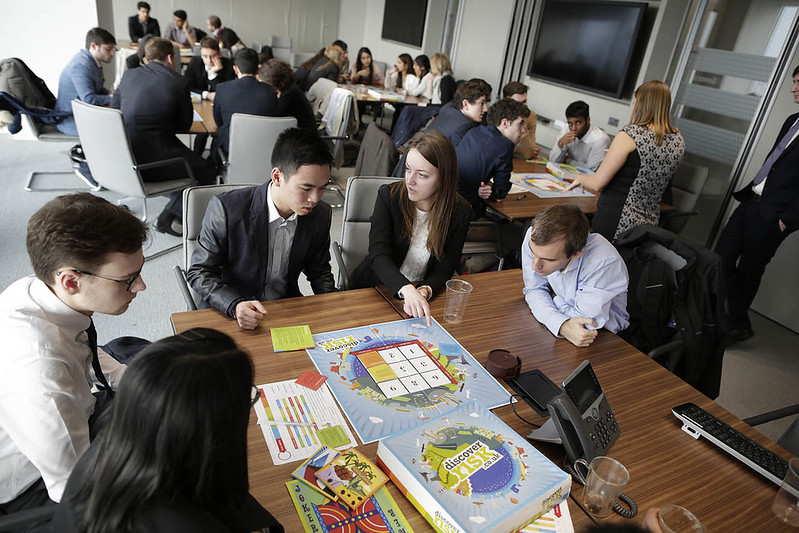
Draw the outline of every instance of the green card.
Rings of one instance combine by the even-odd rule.
[[[334,448],[345,445],[349,443],[349,439],[340,425],[324,428],[316,431],[316,435],[320,442],[330,448]]]
[[[300,350],[313,347],[314,343],[310,328],[307,324],[302,326],[297,326],[274,328],[270,329],[274,352],[291,351]]]

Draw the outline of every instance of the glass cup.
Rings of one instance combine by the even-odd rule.
[[[455,279],[446,281],[446,298],[444,320],[450,323],[461,323],[469,296],[473,289],[471,284],[462,280]]]
[[[778,491],[772,506],[773,511],[779,519],[792,526],[799,526],[799,458],[794,457],[789,461],[786,475]]]
[[[599,456],[592,459],[583,495],[583,505],[588,512],[597,517],[607,517],[612,511],[612,506],[621,490],[629,482],[629,474],[626,468],[619,462],[609,457]]]
[[[669,504],[661,507],[658,514],[658,522],[660,527],[664,533],[688,533],[695,532],[702,533],[707,530],[696,517],[689,510],[677,505]]]

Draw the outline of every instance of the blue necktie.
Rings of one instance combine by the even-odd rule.
[[[760,184],[768,175],[773,165],[782,154],[799,129],[799,120],[797,120],[791,128],[786,133],[768,156],[765,162],[756,175],[754,179],[754,185]]]

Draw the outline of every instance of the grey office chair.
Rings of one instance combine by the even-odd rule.
[[[476,266],[474,272],[470,268],[466,273],[476,273],[491,269],[496,265],[496,270],[502,270],[504,264],[504,260],[501,235],[502,227],[499,223],[489,220],[471,221],[469,228],[469,232],[464,243],[462,254],[462,258],[468,258],[476,256],[487,256],[484,261],[473,261]],[[470,266],[470,262],[467,261],[465,265]]]
[[[270,178],[272,150],[278,137],[284,130],[297,127],[297,120],[293,117],[266,117],[236,113],[232,116],[230,128],[229,153],[223,163],[226,169],[225,174],[225,184],[254,184],[263,183]]]
[[[182,190],[194,184],[193,174],[187,161],[183,158],[175,158],[143,164],[137,164],[131,150],[127,132],[121,111],[114,109],[95,106],[73,99],[72,106],[74,115],[84,153],[95,180],[102,186],[111,191],[122,194],[128,197],[118,201],[119,204],[130,198],[140,198],[143,202],[143,211],[142,220],[147,220],[147,208],[146,199]],[[180,168],[182,166],[189,177],[159,182],[146,183],[142,180],[140,171],[153,168],[166,167]]]
[[[196,310],[201,298],[188,285],[185,274],[191,263],[191,257],[201,230],[204,216],[208,205],[214,196],[229,191],[248,187],[255,184],[217,185],[197,186],[186,188],[183,192],[183,232],[182,265],[174,265],[173,270],[188,310]]]
[[[340,290],[347,290],[350,285],[350,275],[368,254],[370,222],[378,190],[382,185],[393,183],[397,178],[387,177],[353,176],[347,182],[343,211],[343,218],[340,242],[332,241],[331,246],[332,255],[338,266],[338,276],[337,284]]]
[[[698,166],[683,160],[676,169],[671,183],[672,191],[671,203],[677,210],[661,214],[660,226],[677,234],[681,233],[688,221],[689,217],[698,214],[694,209],[703,188],[708,175],[708,167]]]
[[[291,65],[293,62],[293,55],[291,50],[292,46],[292,38],[285,36],[272,36],[270,45],[272,48],[273,56],[278,59],[285,61]]]
[[[320,78],[308,89],[308,98],[314,112],[318,116],[325,115],[327,110],[330,99],[333,92],[338,86],[337,83],[326,78]]]
[[[292,54],[293,62],[292,66],[296,68],[297,67],[304,62],[310,59],[317,54],[313,52],[294,52]]]
[[[782,418],[799,414],[799,404],[789,406],[744,419],[743,421],[753,427]],[[789,426],[777,440],[777,444],[787,450],[795,456],[799,456],[799,418],[797,416]]]

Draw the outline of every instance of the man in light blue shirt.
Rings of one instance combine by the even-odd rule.
[[[584,214],[576,206],[558,205],[546,209],[537,215],[522,244],[522,266],[525,298],[535,318],[556,336],[565,338],[578,347],[588,347],[597,336],[597,330],[603,327],[614,334],[629,326],[629,316],[626,309],[628,281],[627,268],[615,247],[599,234],[589,234],[589,224]]]

